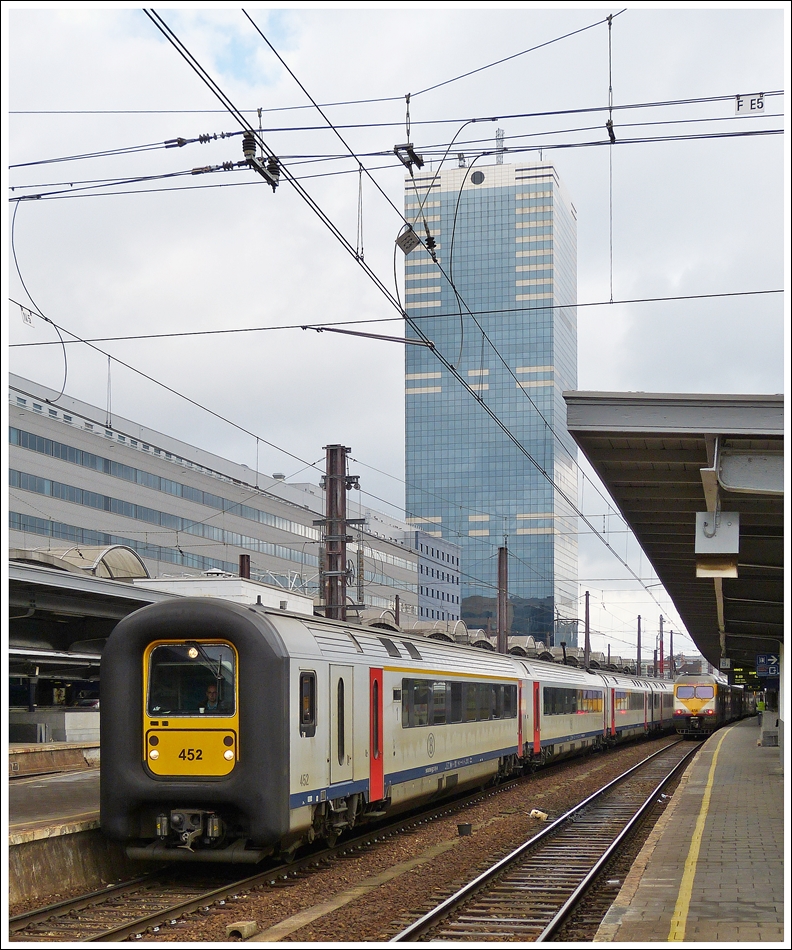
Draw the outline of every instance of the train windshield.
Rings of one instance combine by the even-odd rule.
[[[152,650],[149,663],[148,702],[147,712],[150,717],[173,716],[230,716],[235,714],[235,654],[230,644],[188,642],[181,644],[159,645]]]
[[[710,685],[691,685],[685,686],[681,685],[676,687],[676,694],[678,699],[690,699],[694,698],[703,699],[712,699],[714,696],[714,688]]]

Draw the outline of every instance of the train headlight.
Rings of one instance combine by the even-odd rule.
[[[153,760],[154,760],[158,759],[159,755],[159,751],[156,749],[151,749],[149,753],[149,757]]]
[[[229,761],[231,761],[234,757],[234,753],[232,749],[227,749],[223,754],[225,759]]]
[[[199,653],[198,649],[195,647],[190,647],[188,650],[188,654],[191,659],[194,659],[198,657]]]

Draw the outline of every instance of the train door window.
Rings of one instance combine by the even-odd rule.
[[[344,715],[345,711],[344,694],[344,680],[340,677],[338,681],[337,692],[337,753],[339,765],[343,765],[345,757],[345,719]]]
[[[236,663],[234,648],[228,643],[203,643],[188,641],[183,643],[158,645],[153,648],[149,658],[147,711],[149,716],[198,716],[202,715],[233,716],[236,709]]]
[[[372,692],[372,703],[373,721],[372,725],[373,737],[373,742],[372,755],[375,760],[379,759],[380,753],[379,739],[380,733],[380,720],[379,681],[374,678]]]
[[[458,682],[449,682],[447,692],[450,692],[450,705],[448,715],[448,722],[453,723],[458,723],[463,721],[463,684]]]
[[[302,672],[299,678],[299,696],[300,708],[299,712],[300,732],[302,736],[311,737],[315,735],[316,729],[316,672]]]
[[[446,723],[447,711],[447,696],[446,683],[441,681],[435,681],[432,686],[432,706],[431,725],[441,725]]]

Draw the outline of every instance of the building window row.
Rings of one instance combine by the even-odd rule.
[[[421,586],[419,589],[422,596],[430,596],[436,600],[439,600],[459,604],[459,596],[450,594],[436,589]]]
[[[459,584],[459,577],[444,571],[437,570],[421,564],[419,568],[419,572],[440,580],[455,584]]]
[[[9,471],[10,487],[60,499],[75,504],[108,512],[189,535],[205,538],[218,543],[244,548],[285,560],[290,560],[314,567],[319,565],[318,556],[217,527],[181,517],[116,498],[14,470]]]
[[[420,552],[427,554],[435,559],[448,562],[457,566],[459,565],[459,557],[450,554],[438,548],[436,548],[420,543]]]
[[[250,506],[234,502],[219,496],[83,450],[12,427],[9,430],[11,444],[84,467],[157,491],[183,498],[208,507],[235,514],[242,518],[271,526],[313,540],[319,540],[320,534],[316,529]]]

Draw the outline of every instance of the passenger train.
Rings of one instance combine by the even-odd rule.
[[[560,757],[672,729],[673,695],[671,682],[602,671],[591,671],[492,652],[392,630],[340,622],[207,598],[181,598],[142,608],[118,623],[101,657],[101,827],[106,836],[126,843],[129,856],[147,859],[254,862],[272,853],[285,855],[316,838],[332,841],[351,827],[530,769]]]
[[[676,677],[674,684],[674,726],[677,733],[690,738],[705,738],[722,725],[750,714],[754,709],[752,699],[741,686],[726,684],[712,674],[684,674]]]

